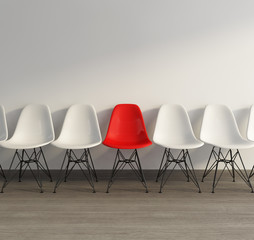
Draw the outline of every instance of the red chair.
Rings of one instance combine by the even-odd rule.
[[[107,194],[109,191],[109,189],[113,183],[113,180],[117,173],[121,170],[128,164],[137,176],[145,188],[148,193],[146,182],[141,165],[138,154],[137,149],[140,148],[146,147],[152,144],[148,137],[145,126],[141,110],[137,105],[133,104],[120,104],[116,105],[112,113],[106,137],[103,144],[109,147],[118,149],[110,178],[107,189]],[[126,159],[120,149],[135,149],[129,158]]]

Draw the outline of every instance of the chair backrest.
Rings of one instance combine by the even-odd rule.
[[[150,141],[147,134],[146,129],[143,118],[142,113],[140,109],[137,105],[133,104],[117,104],[113,110],[110,121],[107,133],[105,140],[114,141],[119,141],[127,143],[134,144],[145,141]]]
[[[97,144],[101,143],[102,139],[96,112],[94,107],[91,105],[79,104],[75,104],[70,107],[67,112],[65,118],[61,132],[58,140],[62,140],[66,143],[81,145]]]
[[[3,106],[1,104],[0,106],[0,141],[4,141],[7,140],[8,136],[8,132],[6,119],[5,110]]]
[[[226,145],[238,140],[242,138],[240,133],[233,113],[228,107],[224,105],[212,104],[213,105],[208,105],[205,109],[202,123],[200,136],[201,140],[207,143],[213,144],[216,145],[221,144]]]
[[[180,105],[172,104],[165,104],[161,106],[159,111],[156,123],[153,139],[154,142],[161,145],[181,145],[191,141],[196,140],[191,124],[189,117],[184,107]]]
[[[42,144],[49,143],[53,141],[55,137],[52,119],[49,107],[45,105],[37,104],[30,104],[25,107],[22,111],[18,120],[16,128],[14,133],[12,137],[13,140],[21,141],[25,144],[41,143]]]
[[[250,141],[254,141],[254,105],[252,105],[249,112],[249,116],[247,130],[247,137]]]

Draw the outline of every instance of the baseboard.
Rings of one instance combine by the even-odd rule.
[[[136,177],[132,170],[122,170],[117,176],[117,178],[122,178],[135,179]],[[98,178],[102,180],[110,178],[111,170],[96,170]],[[146,179],[149,180],[155,180],[158,170],[143,170]],[[69,178],[74,179],[79,179],[83,177],[83,174],[81,170],[73,170],[69,177]],[[172,178],[178,180],[176,179],[181,179],[185,178],[181,170],[174,170],[174,172],[171,177]],[[56,179],[58,177],[60,170],[50,170],[52,175],[53,179]],[[28,179],[33,177],[31,171],[27,170],[24,175],[23,177],[24,179]],[[205,170],[195,170],[196,175],[199,179],[201,178],[204,171]],[[7,175],[12,175],[16,173],[17,174],[16,178],[18,178],[18,176],[17,171],[11,170],[9,173],[8,170],[4,170]],[[223,175],[223,177],[228,178],[230,178],[230,176],[226,171]],[[42,179],[46,179],[47,178],[42,172],[41,175]],[[211,172],[210,176],[213,176],[213,172]],[[221,172],[221,170],[218,171]]]

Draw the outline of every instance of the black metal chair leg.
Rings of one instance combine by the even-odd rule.
[[[170,170],[170,172],[166,178],[165,180],[165,178],[167,170],[169,167],[173,162],[171,161],[167,161],[164,165],[164,167],[161,180],[159,193],[162,193],[162,189],[163,187],[166,183],[171,175],[174,171],[176,167],[178,164],[179,163],[175,163],[174,167]]]
[[[69,174],[68,173],[70,163],[69,159],[68,161],[65,172],[64,181],[65,182],[67,182],[67,178]]]
[[[160,188],[159,193],[162,193],[163,184],[164,182],[164,178],[166,173],[167,167],[165,162],[164,169],[161,179]]]
[[[207,176],[207,172],[210,161],[215,147],[213,147],[210,154],[208,161],[206,165],[205,171],[204,171],[201,182],[204,182],[204,178]]]
[[[23,161],[20,162],[19,175],[19,182],[21,182],[22,174]]]
[[[6,176],[3,169],[1,165],[0,166],[1,175],[0,173],[1,177],[2,176],[4,181],[2,185],[2,189],[1,193],[3,193],[3,186],[6,184],[7,180]]]
[[[109,193],[109,190],[112,184],[111,184],[113,181],[114,174],[117,168],[119,163],[118,156],[118,151],[120,150],[117,150],[117,152],[114,163],[111,173],[111,174],[108,184],[107,188],[106,193]]]
[[[28,168],[29,168],[37,184],[40,189],[40,192],[43,193],[42,184],[40,177],[39,179],[38,169],[38,165],[36,163],[37,168],[36,172],[37,170],[37,177],[36,174],[35,175],[34,171],[31,167],[30,164],[28,164]]]
[[[2,179],[7,180],[6,176],[2,167],[0,163],[0,175],[4,178]]]
[[[1,189],[1,193],[4,193],[4,191],[3,191],[7,184],[7,179],[5,179],[2,185]]]
[[[233,182],[235,182],[235,169],[234,162],[232,162],[232,170]]]
[[[98,182],[98,179],[96,171],[94,165],[92,157],[90,151],[89,147],[87,150],[87,151],[89,159],[90,159],[91,165],[89,164],[91,166],[92,174],[94,177],[96,182]]]
[[[3,185],[2,183],[1,193],[5,192],[3,191],[4,189],[7,185],[16,175],[16,174],[15,172],[12,176],[11,173],[11,171],[14,161],[16,157],[17,155],[18,157],[18,150],[16,149],[10,165],[7,173],[8,175],[8,177],[6,177],[6,181],[4,181]],[[19,162],[15,168],[15,170],[19,167],[20,163],[20,160]],[[8,179],[9,177],[9,181]]]
[[[185,158],[184,163],[186,172],[187,182],[190,182],[190,177],[189,176],[188,169],[186,161],[186,160]]]
[[[61,183],[62,178],[61,177],[64,164],[65,164],[66,158],[68,158],[68,155],[69,151],[67,148],[65,155],[60,169],[58,175],[55,186],[53,192],[54,193],[56,193],[56,190],[57,188]]]
[[[41,147],[40,146],[40,150],[45,164],[46,168],[47,174],[50,180],[50,182],[53,182],[52,176],[47,163],[45,156]]]
[[[237,152],[239,156],[241,163],[242,164],[245,175],[243,180],[246,179],[247,186],[248,184],[251,189],[252,194],[254,191],[252,185],[248,176],[248,173],[247,172],[244,164],[240,153],[238,149],[237,148]]]
[[[163,166],[164,158],[166,154],[167,150],[167,148],[165,148],[162,158],[158,172],[156,177],[156,181],[157,183],[159,179],[162,174],[162,170]]]
[[[87,163],[87,167],[90,179],[91,183],[92,183],[93,193],[97,192],[95,190],[95,189],[93,181],[93,172],[92,174],[93,169],[91,167],[89,163],[89,160]],[[98,182],[98,179],[97,180]]]
[[[254,164],[253,166],[250,173],[248,178],[250,179],[254,174]]]
[[[235,182],[235,169],[233,157],[232,151],[230,148],[229,152],[230,150],[230,157],[232,161],[232,165],[231,163],[232,169],[232,174],[233,182]]]
[[[96,192],[95,189],[93,181],[93,178],[90,166],[87,160],[86,164],[86,166],[84,162],[83,164],[86,168],[88,170],[89,176],[88,178],[84,171],[80,164],[81,163],[77,163],[80,168],[80,169],[85,177],[92,188],[94,194]]]
[[[145,178],[141,165],[140,160],[138,155],[137,150],[135,150],[136,152],[137,159],[140,173],[146,190],[146,193],[148,193],[148,190]]]
[[[193,182],[197,187],[199,191],[199,193],[201,193],[201,189],[199,184],[198,181],[193,165],[190,155],[188,150],[186,150],[186,153],[188,157],[191,167],[191,169],[189,168],[187,164],[186,165],[186,167],[190,173],[192,177],[191,179]],[[184,162],[186,163],[186,161]]]
[[[216,167],[214,175],[213,185],[212,189],[212,193],[214,193],[215,188],[216,184],[216,177],[218,169],[218,165],[219,161],[216,162]]]

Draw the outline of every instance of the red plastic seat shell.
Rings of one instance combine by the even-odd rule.
[[[137,105],[133,104],[117,104],[113,110],[110,121],[106,137],[102,144],[112,148],[125,149],[133,149],[146,147],[152,144],[152,143],[148,137],[145,126],[141,110]]]

